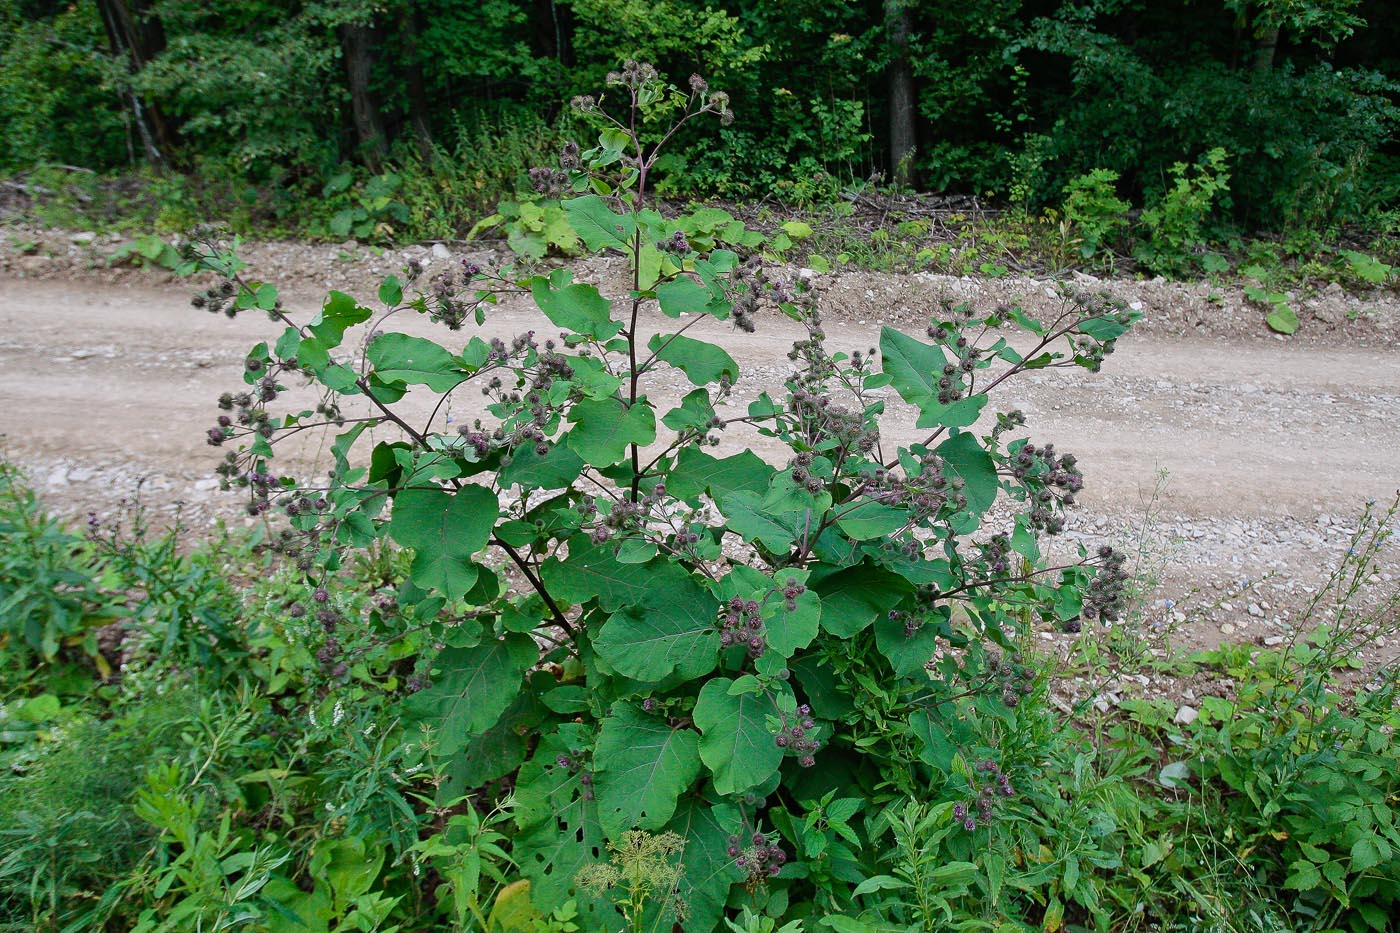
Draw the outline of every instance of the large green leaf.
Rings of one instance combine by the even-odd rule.
[[[921,407],[926,403],[937,398],[939,391],[937,383],[946,360],[941,348],[925,344],[886,325],[881,332],[880,347],[883,372],[890,376],[892,385],[905,401]]]
[[[938,647],[939,622],[937,617],[928,619],[911,635],[906,635],[906,623],[902,617],[891,619],[886,612],[877,618],[875,624],[876,643],[881,653],[888,658],[896,674],[906,676],[922,670],[924,666],[934,655]],[[940,607],[940,615],[946,620],[948,613],[946,607]]]
[[[585,930],[616,929],[621,920],[606,894],[594,897],[581,890],[574,879],[584,866],[606,862],[609,858],[595,802],[586,799],[581,780],[583,771],[576,767],[559,767],[558,758],[564,755],[577,761],[592,744],[592,731],[581,724],[565,723],[554,733],[543,736],[533,757],[520,768],[515,784],[516,818],[521,830],[514,838],[512,854],[522,873],[531,881],[531,898],[542,904],[558,905],[574,898]]]
[[[405,707],[413,718],[434,725],[434,751],[439,756],[453,755],[463,750],[471,738],[490,729],[519,694],[524,673],[539,657],[538,647],[530,636],[512,633],[501,639],[490,638],[471,648],[445,648],[433,664],[440,670],[432,686],[412,696]]]
[[[551,444],[546,454],[542,456],[537,453],[534,444],[525,444],[513,451],[509,463],[500,469],[498,477],[502,489],[514,484],[528,488],[563,489],[578,478],[584,467],[584,462],[573,449],[563,444]]]
[[[711,290],[690,278],[682,276],[658,285],[656,291],[661,311],[670,318],[677,318],[684,314],[704,314],[715,297]]]
[[[680,405],[668,412],[662,419],[662,423],[668,428],[678,432],[689,429],[704,432],[708,431],[716,413],[711,403],[709,391],[704,388],[697,388],[683,397]]]
[[[461,383],[469,374],[456,358],[446,349],[430,340],[403,334],[392,333],[381,335],[370,342],[366,351],[366,356],[374,368],[376,376],[385,383],[422,384],[437,392],[447,392]]]
[[[337,291],[331,291],[317,317],[308,325],[308,329],[322,349],[327,350],[339,346],[347,329],[369,319],[373,313],[370,309],[359,307],[353,297]]]
[[[828,632],[841,638],[849,638],[868,627],[876,618],[894,608],[912,589],[903,578],[882,568],[864,562],[824,577],[814,585],[822,604],[821,626]]]
[[[738,808],[726,803],[713,803],[698,796],[687,796],[680,801],[675,817],[667,828],[687,840],[680,857],[681,878],[680,899],[686,906],[686,922],[683,929],[699,931],[715,929],[720,924],[731,887],[744,879],[745,874],[727,852],[729,836],[744,836],[746,831]],[[665,926],[652,926],[648,929],[670,929]]]
[[[576,604],[597,597],[604,610],[612,612],[628,606],[640,605],[647,599],[656,581],[676,582],[677,578],[688,576],[682,569],[663,561],[646,564],[624,563],[617,561],[611,545],[596,546],[589,544],[582,535],[571,540],[568,559],[549,558],[541,568],[543,580],[552,596]]]
[[[616,335],[622,328],[622,324],[611,319],[611,305],[593,284],[573,284],[570,270],[561,268],[547,277],[539,276],[534,279],[531,288],[534,300],[543,313],[556,325],[567,330],[604,340]]]
[[[954,528],[957,533],[966,534],[976,529],[979,517],[990,508],[998,495],[999,485],[994,461],[973,435],[962,433],[944,442],[936,448],[936,453],[945,460],[945,474],[956,475],[963,480],[962,494],[966,497],[969,519]]]
[[[682,449],[667,481],[668,493],[684,500],[705,491],[717,502],[731,494],[742,490],[761,495],[766,493],[775,470],[750,450],[723,459],[715,458],[692,444]]]
[[[623,701],[618,701],[601,725],[593,760],[598,774],[595,783],[601,826],[606,837],[617,838],[625,830],[636,828],[655,830],[665,825],[674,814],[677,800],[695,781],[701,769],[698,732],[685,728],[673,728],[662,716],[650,715]]]
[[[437,589],[454,599],[464,596],[477,581],[478,571],[471,558],[486,546],[498,515],[498,502],[491,490],[478,486],[466,486],[455,492],[429,487],[403,489],[396,495],[389,525],[389,535],[400,545],[413,549],[415,554],[409,573],[414,583],[427,589]]]
[[[951,427],[965,427],[976,422],[982,410],[989,401],[989,396],[983,393],[978,393],[945,405],[938,402],[936,398],[931,398],[921,405],[921,413],[915,428]]]
[[[809,588],[796,598],[794,609],[789,610],[781,591],[764,604],[762,613],[766,629],[768,646],[788,659],[797,651],[807,647],[818,633],[822,612],[821,599],[815,591]],[[775,580],[780,587],[792,583],[801,583],[807,576],[804,571],[783,570],[775,573]]]
[[[708,680],[698,696],[693,715],[694,722],[704,735],[699,746],[701,758],[712,774],[715,791],[723,796],[743,793],[769,779],[781,766],[783,751],[767,727],[767,718],[776,712],[775,702],[767,692],[730,694],[729,689],[734,682],[726,678],[716,677]]]
[[[720,596],[725,599],[734,596],[759,602],[764,622],[768,646],[786,659],[809,644],[818,633],[821,611],[820,599],[814,591],[805,587],[809,574],[807,570],[787,569],[778,570],[770,576],[748,566],[740,564],[733,567],[728,577],[720,581]],[[788,610],[783,590],[790,585],[803,586],[803,592],[796,599],[794,609]]]
[[[570,224],[589,249],[594,251],[611,248],[625,251],[630,248],[636,228],[635,221],[630,215],[620,215],[613,212],[601,198],[594,194],[565,200],[562,205]]]
[[[739,374],[739,366],[728,353],[719,346],[682,335],[670,335],[656,334],[649,340],[648,347],[658,358],[682,371],[693,385],[704,386],[716,382],[723,376],[728,376],[731,381],[737,381]]]
[[[463,754],[450,756],[445,763],[445,782],[438,787],[436,798],[439,803],[446,805],[488,782],[501,778],[515,771],[525,760],[529,748],[522,738],[541,723],[547,712],[533,689],[528,688],[521,691],[492,727],[470,740]],[[553,674],[536,675],[552,678]]]
[[[594,642],[594,650],[622,675],[644,682],[657,682],[673,674],[688,678],[700,677],[714,669],[720,644],[716,624],[719,602],[687,572],[662,558],[645,565],[630,565],[635,568],[646,568],[642,575],[648,589],[640,600],[616,611],[600,630]]]
[[[856,505],[841,506],[840,516],[836,521],[837,526],[850,537],[857,540],[869,540],[887,537],[905,526],[908,522],[909,516],[907,512],[869,500],[866,500]]]
[[[568,434],[568,444],[589,465],[597,467],[609,466],[623,459],[629,444],[648,445],[655,440],[656,430],[655,417],[650,407],[642,400],[630,406],[621,399],[610,398],[598,400],[586,399],[577,403],[570,409],[568,419],[576,425]]]
[[[762,509],[771,516],[791,515],[795,516],[792,522],[794,528],[815,527],[832,504],[831,494],[824,489],[815,495],[793,479],[792,470],[786,470],[772,475],[769,488],[762,501]]]
[[[750,492],[740,491],[726,496],[719,505],[726,521],[726,526],[746,541],[759,543],[771,553],[782,553],[791,548],[796,537],[790,528],[770,517],[760,497]]]

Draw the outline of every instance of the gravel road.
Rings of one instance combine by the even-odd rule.
[[[1144,328],[1122,340],[1100,375],[1056,370],[1031,373],[1010,384],[990,408],[1024,410],[1030,436],[1078,455],[1087,481],[1066,540],[1112,540],[1142,553],[1139,569],[1158,582],[1143,606],[1147,625],[1171,626],[1179,643],[1210,646],[1223,640],[1275,643],[1343,552],[1366,500],[1387,504],[1400,488],[1400,360],[1395,296],[1300,298],[1307,326],[1296,340],[1273,339],[1235,292],[1157,283],[1111,283],[1145,308]],[[200,522],[221,515],[240,522],[236,496],[218,492],[210,476],[219,454],[203,442],[219,394],[240,385],[241,362],[249,345],[273,335],[265,320],[251,314],[232,321],[191,310],[188,284],[149,273],[94,269],[71,257],[0,256],[0,444],[5,455],[25,467],[44,498],[63,512],[105,511],[137,491],[158,511],[183,501]],[[985,282],[850,273],[828,284],[831,344],[850,350],[874,345],[883,322],[913,328],[934,294],[1045,303],[1045,283],[1028,280]],[[289,282],[287,307],[309,317],[327,287],[362,286],[393,267],[392,257],[363,256],[347,264],[343,251],[288,245],[265,260]],[[765,319],[754,336],[698,326],[690,334],[722,339],[746,372],[739,399],[781,384],[793,329]],[[510,335],[549,324],[523,304],[505,304],[487,325],[492,333]],[[325,439],[310,437],[288,457],[296,471],[308,474]],[[1400,549],[1392,544],[1376,569],[1377,583],[1393,585],[1400,572]],[[599,261],[580,264],[579,278],[609,279],[616,267]],[[912,417],[894,405],[895,441],[912,440]],[[393,327],[451,340],[424,320],[395,321]],[[1400,655],[1400,644],[1379,644],[1376,661]],[[659,405],[683,389],[673,382],[657,391]],[[736,437],[732,443],[764,449],[759,439]],[[472,417],[469,404],[439,417]]]

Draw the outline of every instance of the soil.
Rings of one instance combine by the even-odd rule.
[[[1349,295],[1336,286],[1292,297],[1303,326],[1289,339],[1271,333],[1238,287],[1137,280],[1101,280],[1077,274],[1081,287],[1112,292],[1145,314],[1098,375],[1062,370],[1035,371],[1009,383],[990,408],[1023,410],[1032,439],[1078,455],[1087,483],[1061,545],[1110,541],[1133,552],[1146,589],[1137,620],[1143,633],[1193,649],[1235,643],[1276,646],[1310,623],[1302,613],[1349,547],[1367,501],[1386,507],[1400,489],[1400,300],[1393,291]],[[159,513],[180,509],[193,522],[245,522],[237,495],[219,492],[211,474],[220,454],[203,442],[221,392],[238,389],[246,349],[277,332],[256,314],[228,321],[190,308],[191,283],[157,269],[107,266],[114,239],[11,226],[0,251],[0,452],[26,469],[45,501],[65,514],[106,513],[134,496]],[[1051,280],[1018,277],[990,279],[847,272],[820,277],[828,333],[834,348],[872,347],[885,324],[918,333],[938,301],[1019,302],[1031,313],[1047,312],[1055,302]],[[310,316],[331,287],[370,299],[380,279],[416,257],[432,273],[466,256],[486,266],[505,257],[443,243],[380,253],[352,243],[335,246],[276,242],[247,244],[241,252],[253,278],[278,283],[292,316]],[[781,384],[794,331],[790,323],[769,318],[750,336],[709,321],[690,333],[723,341],[745,372],[736,403]],[[492,313],[486,331],[504,336],[550,327],[526,301],[508,301]],[[282,455],[283,470],[308,475],[323,461],[329,439],[308,433]],[[1383,547],[1369,577],[1375,600],[1400,586],[1400,542]],[[1400,656],[1400,637],[1382,635],[1361,654],[1362,675]],[[615,259],[574,263],[576,279],[608,283],[622,273]],[[915,440],[912,414],[891,394],[892,442]],[[384,325],[452,342],[466,338],[400,315]],[[461,420],[478,414],[470,401],[455,401],[437,417]],[[687,389],[674,379],[655,394],[660,409]],[[736,435],[727,443],[767,451],[763,438]],[[427,420],[432,400],[409,397],[409,408]],[[1380,618],[1378,626],[1400,629],[1400,619]],[[647,326],[659,330],[671,323],[659,316]],[[1043,633],[1065,651],[1066,637]]]

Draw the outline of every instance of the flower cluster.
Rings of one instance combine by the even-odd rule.
[[[987,780],[982,785],[976,798],[971,805],[961,802],[954,805],[953,812],[954,818],[962,823],[963,828],[970,832],[976,830],[979,820],[984,824],[991,821],[994,814],[994,807],[998,800],[1015,796],[1009,777],[995,762],[988,760],[981,760],[975,766],[976,773],[987,775]]]
[[[754,600],[745,600],[737,596],[732,598],[726,606],[722,607],[718,623],[721,647],[743,646],[749,657],[755,659],[762,657],[768,647],[759,603]]]
[[[1077,466],[1077,458],[1072,454],[1057,454],[1052,443],[1039,448],[1029,442],[1008,458],[1004,475],[1009,475],[1023,486],[1031,503],[1030,520],[1033,527],[1052,535],[1062,532],[1066,522],[1059,509],[1074,506],[1077,494],[1083,489],[1083,478]]]
[[[1127,584],[1129,576],[1125,568],[1126,556],[1105,544],[1097,553],[1103,563],[1085,595],[1082,610],[1083,619],[1113,621],[1119,618],[1127,601]]]
[[[816,723],[811,717],[811,711],[808,705],[804,704],[797,707],[797,720],[789,726],[785,719],[782,729],[775,737],[775,744],[786,751],[797,755],[799,765],[804,768],[809,768],[815,765],[814,753],[820,749],[821,743],[809,735],[816,727]]]
[[[190,304],[197,309],[203,309],[215,314],[222,313],[231,318],[236,316],[238,309],[233,301],[237,290],[235,284],[228,279],[219,284],[193,296]]]
[[[726,854],[735,859],[735,865],[749,874],[748,884],[753,885],[760,883],[767,878],[777,875],[788,858],[786,852],[776,844],[772,844],[764,834],[755,832],[750,838],[748,847],[744,847],[740,836],[732,835],[727,838]]]
[[[460,272],[449,270],[433,278],[430,288],[426,296],[429,318],[436,323],[443,323],[450,330],[459,330],[484,299],[484,293],[477,292],[470,301],[462,299],[460,290],[471,287],[472,283],[481,273],[480,267],[464,258]]]
[[[1022,697],[1031,693],[1034,688],[1033,676],[1030,671],[1015,662],[1006,660],[996,653],[989,655],[987,666],[993,677],[1001,682],[1001,699],[1006,707],[1013,708],[1018,706]]]
[[[800,388],[789,394],[787,409],[794,422],[794,430],[811,448],[824,449],[832,445],[845,451],[869,454],[879,443],[878,429],[869,422],[862,411],[834,403],[829,395]]]
[[[963,491],[965,483],[961,476],[947,472],[945,459],[929,451],[919,458],[919,471],[916,475],[903,477],[883,467],[876,467],[863,476],[863,494],[883,504],[908,508],[916,522],[937,517],[946,505],[951,505],[953,513],[967,508],[967,500]]]

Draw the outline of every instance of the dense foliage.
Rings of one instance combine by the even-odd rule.
[[[567,933],[590,929],[573,902],[534,905],[512,854],[517,803],[498,781],[495,795],[440,805],[452,774],[426,768],[397,719],[412,701],[402,687],[414,653],[435,651],[436,636],[393,612],[392,586],[409,571],[409,555],[388,549],[350,563],[328,583],[328,603],[359,628],[349,633],[350,675],[334,676],[316,656],[321,623],[288,611],[306,596],[301,575],[271,563],[257,539],[211,537],[184,554],[191,531],[149,532],[135,511],[72,530],[44,512],[12,466],[0,466],[0,929],[18,931],[247,930],[486,930],[495,933]],[[1329,620],[1312,638],[1261,650],[1249,646],[1155,660],[1130,646],[1143,632],[1129,624],[1119,639],[1083,638],[1074,674],[1092,679],[1135,671],[1230,679],[1238,690],[1200,703],[1200,718],[1183,726],[1173,700],[1132,700],[1103,717],[1085,702],[1070,721],[1048,696],[1054,663],[1026,643],[1018,659],[1038,671],[1014,708],[954,702],[973,737],[954,777],[918,788],[918,800],[887,792],[884,810],[847,798],[813,799],[811,815],[783,828],[782,850],[807,856],[873,836],[858,879],[818,881],[843,899],[843,911],[804,922],[807,904],[778,894],[797,885],[780,877],[752,891],[737,887],[724,929],[738,933],[971,929],[1388,930],[1400,888],[1400,834],[1395,826],[1397,673],[1393,665],[1354,696],[1340,689],[1355,650],[1400,625],[1400,589],[1369,583],[1394,513],[1363,518],[1350,555],[1320,595],[1313,617]],[[590,873],[600,883],[629,867],[637,880],[675,884],[675,840],[655,834],[627,839]],[[152,584],[205,609],[205,618],[170,631],[169,617],[145,608]],[[959,818],[987,785],[996,801],[992,818],[968,833]],[[52,623],[53,644],[30,643],[35,619]],[[66,606],[30,583],[60,578]]]
[[[109,173],[139,165],[168,165],[202,179],[163,202],[168,225],[190,220],[188,203],[215,198],[221,215],[243,211],[321,235],[458,235],[516,187],[522,162],[559,144],[572,127],[560,97],[592,90],[617,60],[640,57],[674,74],[704,73],[734,96],[737,118],[718,135],[683,130],[652,179],[658,194],[820,201],[877,172],[939,191],[986,195],[1032,210],[1059,206],[1076,180],[1097,171],[1136,209],[1157,210],[1173,189],[1172,169],[1222,149],[1229,182],[1206,212],[1204,233],[1213,237],[1239,230],[1290,231],[1377,220],[1400,196],[1394,140],[1400,29],[1379,0],[1215,0],[1205,3],[1104,0],[1013,0],[961,5],[915,0],[845,3],[667,0],[492,0],[467,6],[435,0],[329,0],[289,3],[169,0],[3,0],[0,4],[0,170],[23,171],[54,161]],[[429,194],[444,219],[409,215]]]

